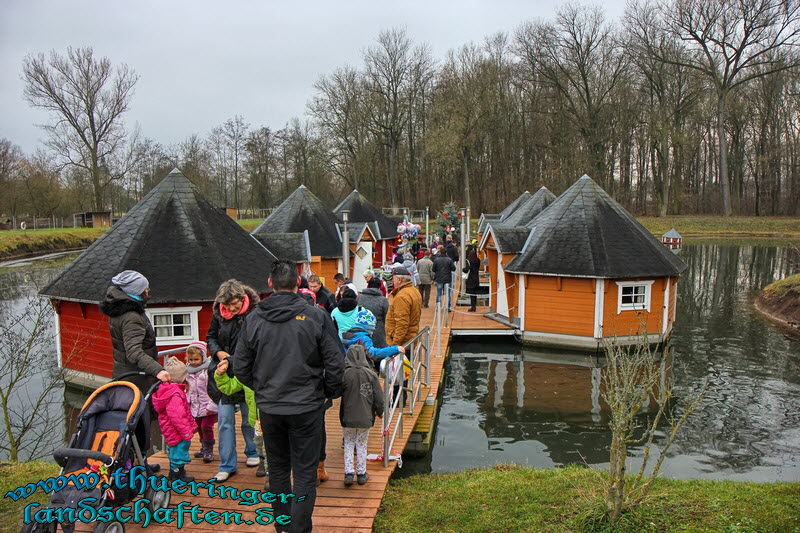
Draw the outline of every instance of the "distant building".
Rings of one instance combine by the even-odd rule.
[[[73,227],[90,228],[109,228],[112,224],[112,213],[109,211],[101,211],[99,212],[85,212],[73,214]]]
[[[682,236],[673,228],[662,236],[662,242],[667,246],[666,247],[676,253],[681,249],[682,245]]]
[[[119,272],[128,269],[137,270],[149,279],[151,292],[146,311],[156,331],[159,350],[182,346],[197,340],[204,340],[211,319],[212,305],[218,286],[227,279],[235,278],[263,293],[269,292],[267,279],[275,257],[222,210],[211,204],[179,170],[175,169],[155,187],[107,232],[90,246],[39,294],[50,298],[56,311],[56,337],[60,365],[71,369],[70,380],[93,388],[110,379],[112,369],[112,348],[107,319],[98,308],[112,277]]]

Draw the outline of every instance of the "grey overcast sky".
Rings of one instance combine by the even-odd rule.
[[[403,26],[416,44],[427,42],[438,61],[450,50],[500,31],[511,33],[523,20],[551,19],[561,0],[475,0],[455,1],[433,0],[357,1],[173,0],[0,0],[0,138],[5,137],[29,154],[39,146],[44,134],[36,125],[47,121],[47,113],[31,108],[22,96],[21,68],[24,56],[54,49],[62,53],[69,47],[92,47],[97,56],[107,56],[114,65],[125,63],[140,75],[126,120],[129,129],[138,122],[143,135],[164,144],[178,143],[194,133],[202,135],[237,114],[253,126],[283,127],[291,117],[304,115],[316,79],[342,65],[361,66],[363,50],[372,45],[381,29]],[[602,2],[608,19],[619,19],[624,9],[624,0]]]

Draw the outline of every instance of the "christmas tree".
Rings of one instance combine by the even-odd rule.
[[[444,205],[437,219],[437,223],[439,227],[438,234],[445,234],[452,233],[454,239],[458,240],[460,237],[461,218],[459,216],[459,211],[457,207],[454,203],[451,202]]]

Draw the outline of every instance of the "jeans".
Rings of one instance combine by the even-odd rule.
[[[276,493],[292,493],[298,496],[287,503],[281,503],[280,498],[273,503],[274,515],[290,515],[292,520],[288,528],[289,533],[303,533],[312,531],[312,515],[315,505],[317,481],[317,469],[319,460],[321,435],[324,424],[324,409],[320,408],[309,412],[292,415],[275,415],[261,412],[260,418],[268,457],[269,483],[270,491]],[[275,525],[278,532],[287,530],[286,526]],[[297,501],[300,496],[305,496],[304,501]],[[290,476],[293,476],[294,484],[293,488]]]
[[[220,472],[236,472],[238,468],[236,445],[235,408],[239,404],[242,420],[241,429],[245,442],[245,455],[249,458],[258,456],[254,440],[254,430],[248,421],[248,408],[245,402],[238,404],[226,404],[220,403],[218,407],[218,430],[220,465]]]
[[[437,282],[436,286],[437,290],[436,302],[438,305],[441,300],[442,294],[446,289],[447,295],[447,304],[448,310],[451,306],[451,300],[452,298],[449,284],[442,284]]]

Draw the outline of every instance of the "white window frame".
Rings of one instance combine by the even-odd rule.
[[[619,314],[626,311],[640,311],[644,310],[650,312],[652,292],[652,286],[655,280],[641,280],[635,281],[616,282],[618,289],[618,308],[617,313]],[[623,287],[634,287],[637,286],[645,286],[644,304],[622,304]]]
[[[198,312],[203,308],[200,306],[194,306],[190,307],[184,307],[158,308],[146,309],[146,313],[156,331],[155,316],[159,315],[190,314],[190,320],[191,334],[182,336],[160,337],[156,334],[156,346],[172,345],[179,344],[188,344],[191,342],[199,340],[199,327]]]

